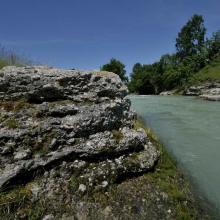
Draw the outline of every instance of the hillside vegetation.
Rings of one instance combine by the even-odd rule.
[[[175,46],[177,51],[173,54],[166,54],[162,56],[159,61],[152,64],[142,64],[138,63],[134,65],[129,84],[130,92],[141,94],[158,94],[163,91],[172,90],[176,89],[180,91],[185,89],[190,84],[194,81],[202,81],[219,79],[219,66],[220,60],[215,58],[219,57],[220,51],[220,31],[213,33],[212,37],[208,39],[206,37],[206,28],[204,24],[204,18],[200,15],[193,15],[181,29],[177,36]]]
[[[205,24],[203,16],[194,14],[185,24],[177,35],[175,46],[176,50],[173,54],[163,54],[158,61],[151,64],[144,64],[138,63],[134,64],[128,85],[130,92],[138,94],[159,94],[164,91],[170,90],[183,91],[188,85],[194,81],[219,80],[219,64],[220,48],[220,31],[216,31],[210,38],[207,38]],[[124,81],[125,72],[123,63],[117,60],[113,59],[109,63],[103,66],[105,70],[112,71],[119,75]]]
[[[212,62],[208,65],[206,66],[197,73],[192,77],[191,78],[189,84],[198,84],[206,82],[220,82],[220,56],[219,56]]]

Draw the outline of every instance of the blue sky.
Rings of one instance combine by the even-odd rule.
[[[138,62],[145,63],[151,63],[159,59],[160,55],[170,52],[174,52],[175,39],[179,30],[194,13],[201,14],[205,17],[205,24],[208,30],[208,35],[220,29],[220,0],[35,0],[0,0],[1,5],[0,22],[0,41],[1,45],[14,50],[21,54],[26,56],[37,62],[58,67],[84,69],[97,69],[103,64],[107,62],[113,57],[120,59],[126,65],[126,69],[130,72],[134,63]]]

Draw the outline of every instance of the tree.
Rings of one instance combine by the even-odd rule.
[[[159,61],[152,64],[152,72],[153,70],[152,79],[153,77],[152,81],[155,89],[155,93],[158,94],[163,91],[168,89],[173,88],[174,83],[172,81],[168,80],[167,79],[168,75],[172,75],[176,80],[176,75],[178,74],[177,67],[179,64],[179,62],[176,56],[176,54],[164,54],[166,55],[162,55]]]
[[[133,69],[131,75],[131,79],[128,85],[129,91],[133,93],[144,94],[155,94],[155,88],[153,84],[153,66],[151,65],[141,65],[140,63],[136,63],[133,67]]]
[[[176,40],[176,44],[177,54],[181,60],[189,56],[202,53],[203,50],[205,46],[205,39],[206,29],[204,25],[204,20],[202,16],[194,14],[191,19],[186,23],[178,34],[178,36]]]
[[[116,59],[112,58],[109,63],[106,64],[101,67],[102,72],[103,71],[107,71],[112,72],[118,75],[121,79],[123,81],[127,83],[128,81],[128,77],[126,75],[125,65],[123,63]]]
[[[213,34],[211,38],[211,40],[210,38],[207,42],[208,52],[209,59],[211,60],[216,57],[216,56],[220,54],[220,30],[214,33]]]

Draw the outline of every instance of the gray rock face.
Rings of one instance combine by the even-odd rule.
[[[80,191],[86,191],[85,182],[89,181],[95,187],[106,187],[111,183],[132,174],[142,173],[152,169],[159,156],[157,151],[149,141],[143,129],[135,130],[132,122],[136,116],[130,109],[130,101],[126,98],[127,89],[116,74],[105,72],[86,72],[56,69],[44,67],[5,67],[0,72],[0,170],[0,191],[4,191],[12,186],[34,180],[35,176],[40,176],[50,182],[57,171],[59,175],[63,175],[61,184],[67,184],[67,179],[74,175],[81,183]]]
[[[212,101],[220,101],[220,84],[218,83],[207,83],[197,86],[192,86],[188,88],[185,92],[185,95],[192,96],[199,96],[201,98]]]
[[[6,67],[0,71],[0,98],[3,99],[14,100],[26,97],[30,102],[37,103],[41,103],[47,101],[54,101],[67,99],[70,100],[79,101],[83,100],[94,101],[101,97],[124,97],[127,92],[127,88],[123,85],[118,76],[112,73],[102,72],[84,72],[69,70],[65,70],[43,67]]]

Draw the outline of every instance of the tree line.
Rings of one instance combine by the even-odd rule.
[[[129,85],[128,86],[130,92],[140,94],[158,94],[163,91],[183,88],[188,82],[190,78],[197,72],[208,64],[213,60],[220,55],[220,30],[214,33],[210,39],[206,38],[206,32],[207,30],[204,24],[204,20],[203,16],[195,14],[189,20],[181,29],[177,36],[175,45],[176,49],[176,53],[162,55],[158,62],[151,64],[144,64],[138,63],[134,64],[132,71],[130,75],[130,81],[126,76],[125,65],[121,62],[113,58],[109,63],[102,66],[101,70],[111,71],[119,75],[122,80]]]

